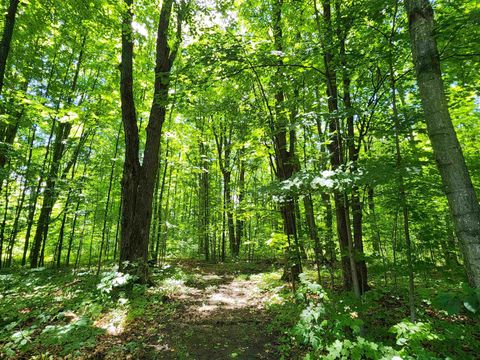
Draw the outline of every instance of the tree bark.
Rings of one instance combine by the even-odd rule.
[[[324,50],[325,78],[327,87],[328,105],[328,109],[331,116],[328,126],[331,139],[328,147],[330,154],[330,160],[333,171],[337,169],[344,163],[343,154],[343,147],[340,130],[341,132],[338,116],[338,92],[336,71],[333,62],[333,55],[330,45],[324,42],[322,46]],[[347,225],[345,202],[342,194],[338,191],[334,191],[334,198],[338,237],[341,256],[343,280],[345,289],[353,289],[352,276],[349,258],[348,244],[349,234],[351,230]],[[333,39],[331,5],[330,0],[326,0],[322,2],[323,8],[323,17],[326,28],[326,39]],[[316,0],[314,0],[315,14],[318,30],[320,34],[322,33]]]
[[[11,45],[15,24],[17,12],[20,0],[10,0],[8,8],[5,15],[4,27],[0,44],[0,95],[3,95],[3,90],[5,78],[7,60],[10,52]],[[0,142],[11,145],[15,139],[19,123],[17,122],[13,124],[0,124]],[[0,154],[0,190],[2,187],[5,176],[3,175],[3,170],[7,161],[7,157],[3,150]]]
[[[276,175],[279,181],[284,181],[290,179],[296,171],[295,146],[295,135],[294,130],[288,131],[288,119],[285,113],[285,93],[280,88],[275,95],[275,123],[272,125],[274,129],[274,141],[276,169]],[[295,210],[295,200],[292,196],[288,196],[280,205],[280,210],[284,224],[284,232],[288,240],[287,258],[288,268],[292,282],[297,281],[302,270],[302,264],[297,233]],[[273,22],[272,26],[275,50],[283,53],[282,9],[283,0],[277,0],[273,9]],[[280,67],[284,63],[280,58],[278,61],[279,67],[276,74],[276,79],[279,83],[283,77]],[[289,144],[286,137],[289,137]],[[281,83],[276,86],[280,87]]]
[[[15,24],[18,7],[20,0],[10,0],[9,6],[6,13],[5,18],[5,22],[4,29],[0,46],[0,94],[2,94],[3,90],[5,74],[6,70],[6,65],[11,46],[11,43],[14,31]]]
[[[156,49],[156,61],[153,100],[146,132],[146,138],[142,165],[139,156],[139,132],[133,90],[133,47],[134,43],[132,26],[133,18],[133,0],[125,0],[127,10],[123,17],[122,36],[121,91],[122,116],[125,135],[125,158],[122,185],[122,216],[120,262],[121,268],[136,273],[140,282],[148,282],[148,248],[152,210],[153,195],[159,163],[159,150],[163,124],[165,120],[168,101],[168,93],[170,82],[170,73],[178,48],[181,35],[181,18],[179,13],[177,28],[177,38],[175,46],[171,51],[168,44],[169,38],[168,34],[173,4],[173,0],[167,0],[162,3],[158,25]]]
[[[436,42],[433,8],[428,0],[406,0],[405,5],[408,14],[410,39],[418,86],[427,124],[427,129],[451,212],[456,233],[460,243],[464,259],[466,271],[470,286],[480,288],[480,208],[456,133],[449,112],[441,72],[439,55]]]

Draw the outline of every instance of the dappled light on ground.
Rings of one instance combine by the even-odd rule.
[[[136,356],[147,359],[227,359],[231,358],[248,359],[277,359],[274,342],[275,336],[267,331],[267,325],[270,319],[264,308],[265,293],[259,287],[259,281],[234,278],[233,274],[216,275],[207,271],[188,276],[187,279],[169,279],[159,282],[147,291],[152,294],[157,294],[161,288],[167,293],[168,298],[162,303],[146,303],[145,312],[142,316],[131,321],[121,333],[115,333],[116,328],[112,326],[112,317],[105,317],[103,327],[107,331],[96,348],[95,357],[115,358],[121,349],[130,344],[141,348],[136,350]]]
[[[108,335],[118,336],[118,335],[122,334],[124,330],[127,313],[126,309],[121,308],[119,309],[114,309],[95,322],[94,325],[99,328],[105,330]]]

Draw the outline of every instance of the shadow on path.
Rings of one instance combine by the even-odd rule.
[[[192,285],[180,287],[170,295],[166,304],[160,303],[148,307],[145,313],[128,324],[124,332],[116,337],[106,336],[102,345],[98,346],[94,358],[117,359],[129,358],[134,359],[196,359],[200,360],[243,359],[278,359],[278,355],[275,351],[275,335],[268,332],[267,327],[270,319],[264,308],[265,293],[261,291],[257,280],[235,278],[230,274],[217,275],[209,268],[197,269],[196,281]],[[112,350],[112,345],[124,348],[132,343],[136,346],[141,346],[141,350],[130,356]],[[166,306],[171,311],[165,311]]]

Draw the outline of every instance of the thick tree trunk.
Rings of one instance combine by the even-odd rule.
[[[168,43],[169,38],[168,32],[173,4],[173,0],[167,0],[163,2],[158,23],[154,92],[154,96],[146,132],[146,139],[142,165],[139,156],[139,132],[133,92],[133,46],[134,42],[132,25],[133,19],[133,0],[124,0],[128,8],[123,18],[122,35],[121,92],[122,114],[125,136],[125,157],[122,187],[122,222],[120,260],[121,268],[129,271],[136,272],[140,282],[148,282],[148,248],[152,210],[153,195],[159,162],[159,151],[162,128],[166,115],[166,108],[168,104],[168,91],[170,83],[170,72],[175,58],[181,31],[181,18],[178,19],[176,48],[171,52]]]
[[[44,197],[40,215],[38,220],[32,248],[30,256],[30,264],[32,268],[38,267],[40,260],[40,253],[42,246],[45,242],[45,237],[48,232],[48,228],[52,210],[58,195],[56,187],[58,174],[60,170],[60,163],[64,153],[64,140],[67,138],[71,128],[71,124],[65,123],[58,126],[55,138],[54,149],[51,166],[49,172],[44,193]]]
[[[436,42],[433,10],[429,0],[407,0],[405,4],[408,15],[412,52],[420,94],[427,124],[427,129],[448,201],[458,239],[463,253],[467,275],[470,285],[476,288],[480,288],[480,208],[464,158],[463,154],[454,129],[449,112],[442,79],[439,55]]]

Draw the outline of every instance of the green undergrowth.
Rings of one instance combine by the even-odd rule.
[[[159,336],[148,332],[156,329],[145,327],[145,334],[133,333],[133,323],[159,323],[161,319],[172,315],[177,309],[179,303],[175,300],[175,296],[192,288],[200,288],[237,277],[248,278],[272,266],[267,263],[235,263],[211,264],[193,260],[185,260],[152,268],[150,274],[153,286],[136,285],[134,277],[118,272],[117,267],[110,267],[97,276],[94,269],[50,269],[46,268],[32,269],[14,269],[0,273],[0,358],[14,359],[33,358],[31,359],[90,358],[97,350],[115,359],[116,354],[138,358],[148,356],[142,340],[144,336]],[[119,341],[110,341],[114,337]]]
[[[134,278],[118,272],[116,267],[103,272],[98,277],[93,270],[80,270],[76,272],[68,269],[56,270],[42,268],[29,270],[16,269],[11,272],[0,273],[0,358],[76,358],[93,350],[100,336],[121,333],[133,320],[146,315],[149,306],[163,304],[175,286],[183,286],[190,276],[177,268],[166,267],[153,271],[152,277],[157,285],[149,288],[134,283]],[[121,349],[123,353],[130,351],[126,348]],[[160,307],[162,310],[171,304]]]
[[[332,290],[328,285],[322,286],[316,283],[314,272],[308,271],[303,274],[295,292],[289,287],[279,282],[279,276],[266,275],[265,283],[272,293],[269,308],[274,316],[271,326],[271,330],[281,334],[280,347],[284,359],[439,359],[477,359],[480,352],[480,330],[478,314],[478,294],[463,284],[454,274],[441,280],[432,275],[427,285],[419,281],[417,285],[416,300],[417,318],[415,324],[409,321],[406,281],[399,277],[397,284],[385,284],[381,279],[378,283],[372,282],[372,288],[359,300],[351,294],[340,290],[336,287]]]
[[[81,358],[98,356],[142,358],[149,358],[151,349],[145,347],[145,339],[158,337],[158,325],[182,309],[177,295],[235,279],[254,281],[261,291],[271,318],[268,329],[277,339],[278,349],[284,359],[474,359],[480,354],[480,329],[478,315],[478,295],[462,283],[462,276],[455,272],[441,271],[417,275],[416,292],[417,323],[408,322],[407,280],[399,275],[396,283],[389,278],[388,283],[371,268],[371,289],[360,300],[341,290],[339,270],[334,273],[335,285],[331,287],[329,272],[322,272],[323,287],[314,282],[317,273],[307,268],[295,290],[281,279],[282,271],[271,264],[238,263],[212,264],[191,261],[157,267],[151,271],[153,286],[136,285],[133,277],[119,273],[116,268],[111,268],[97,276],[93,270],[18,269],[0,274],[0,358],[18,359],[29,358],[36,359]]]

